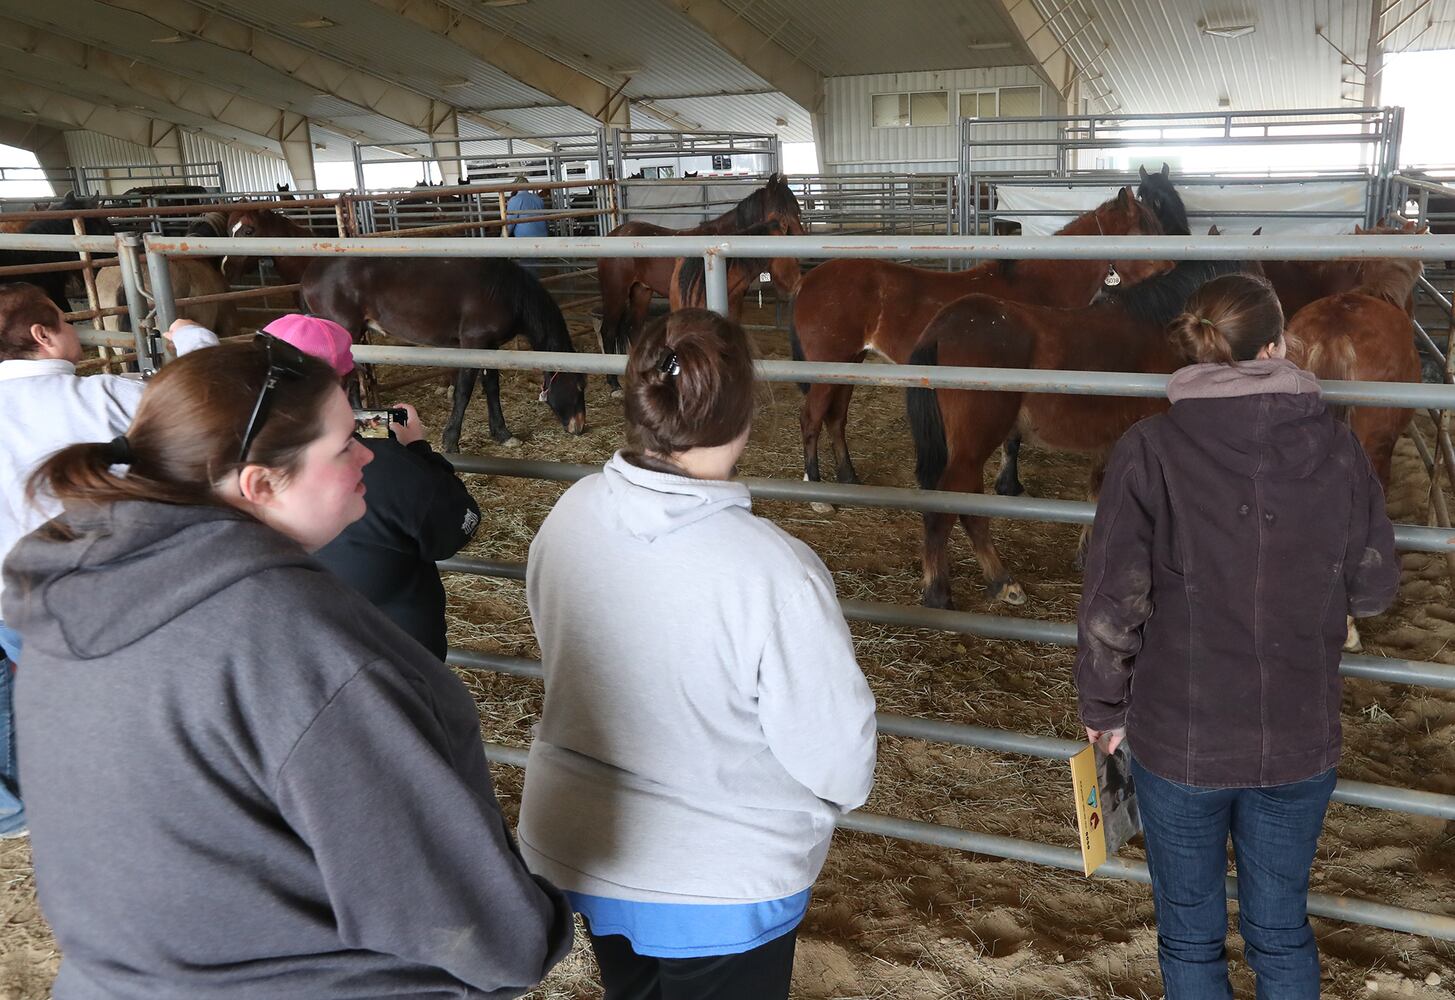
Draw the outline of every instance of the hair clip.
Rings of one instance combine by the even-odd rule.
[[[1215,328],[1215,324],[1211,321],[1207,319],[1202,317],[1197,317],[1200,324],[1207,327],[1211,329]]]
[[[675,352],[669,352],[657,366],[657,370],[664,375],[673,376],[679,375],[681,370],[678,358]]]

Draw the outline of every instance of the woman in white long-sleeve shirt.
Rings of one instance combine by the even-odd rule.
[[[0,561],[6,557],[17,541],[59,512],[61,505],[41,495],[32,504],[25,494],[27,480],[40,462],[61,449],[76,443],[109,439],[125,432],[139,403],[144,385],[139,376],[98,375],[77,376],[74,365],[84,356],[78,333],[44,291],[33,284],[18,282],[0,285],[0,405],[6,417],[0,424]],[[0,840],[25,835],[27,827],[19,790],[12,718],[12,671],[20,650],[20,637],[0,620],[0,763]],[[178,354],[218,344],[215,334],[189,321],[177,321],[167,335],[175,340]]]
[[[545,706],[527,768],[518,836],[531,868],[564,888],[587,923],[608,998],[768,999],[787,996],[796,933],[839,815],[863,804],[871,787],[875,755],[874,701],[863,679],[827,568],[807,546],[751,512],[748,490],[731,478],[748,436],[754,401],[751,352],[742,328],[708,311],[683,309],[649,327],[633,346],[625,378],[629,448],[567,491],[544,522],[531,548],[526,590],[546,674]]]

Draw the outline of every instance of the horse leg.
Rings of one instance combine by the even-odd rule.
[[[520,440],[513,435],[507,427],[499,397],[499,372],[494,369],[484,369],[483,374],[483,385],[486,396],[490,435],[495,441],[508,447],[520,446]]]
[[[1000,471],[995,482],[995,493],[1005,496],[1020,496],[1026,491],[1018,476],[1018,459],[1022,438],[1020,432],[1016,429],[1005,441],[1002,448],[1003,459]]]
[[[466,411],[479,374],[479,370],[466,368],[456,372],[451,415],[443,431],[442,450],[446,453],[458,453],[459,440]]]
[[[800,411],[800,423],[804,457],[805,481],[820,482],[818,439],[832,401],[830,390],[834,387],[821,383],[810,384]]]
[[[853,392],[853,385],[829,385],[830,399],[825,423],[836,462],[836,476],[840,483],[858,484],[859,479],[852,463],[845,435],[847,416]]]
[[[980,516],[960,515],[959,520],[970,540],[983,576],[987,592],[992,600],[1015,606],[1024,605],[1027,596],[1021,585],[1013,579],[1001,560],[991,538],[989,518]],[[941,490],[978,494],[984,494],[984,458],[977,462],[957,462],[952,454],[940,484]]]
[[[922,514],[924,530],[924,546],[922,558],[922,604],[930,608],[952,609],[948,553],[948,540],[955,523],[955,515],[935,512],[926,512]]]
[[[632,343],[637,339],[643,328],[653,295],[650,286],[638,284],[630,290],[628,306],[618,339],[618,350],[622,353],[630,353]],[[614,398],[620,397],[621,393],[619,387],[612,393]]]
[[[1087,498],[1094,505],[1099,498],[1099,493],[1104,481],[1107,451],[1094,456],[1089,478]],[[1089,548],[1091,525],[1083,525],[1080,531],[1075,559],[1075,566],[1078,571],[1084,571]]]

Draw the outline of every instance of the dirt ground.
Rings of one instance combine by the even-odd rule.
[[[798,946],[793,995],[804,998],[1160,998],[1151,898],[1146,887],[860,834],[840,833],[817,886]],[[859,659],[883,711],[1077,738],[1070,650],[855,623]],[[883,736],[871,812],[1074,846],[1074,821],[1065,764]],[[1314,870],[1314,889],[1455,915],[1455,823],[1334,804]],[[1345,685],[1345,777],[1455,794],[1455,695],[1430,689],[1353,680]],[[821,515],[800,504],[760,503],[756,509],[813,546],[833,571],[841,596],[913,604],[918,601],[920,518],[911,512],[848,508]],[[1375,992],[1406,997],[1449,997],[1455,980],[1455,944],[1315,919],[1325,970],[1324,996],[1349,1000]],[[1030,601],[1020,610],[988,605],[964,534],[954,538],[954,601],[961,610],[1072,620],[1078,599],[1074,526],[1004,521],[994,527],[1001,554],[1026,587]],[[523,446],[501,449],[485,434],[483,402],[473,403],[462,442],[462,452],[600,463],[622,442],[620,408],[599,378],[589,382],[587,435],[569,439],[535,397],[538,384],[528,374],[504,374],[505,412]],[[0,1000],[44,998],[60,958],[35,902],[27,844],[3,842],[0,853]],[[1365,626],[1367,652],[1455,663],[1455,606],[1444,566],[1436,557],[1406,554],[1400,603]],[[519,583],[457,575],[447,577],[452,644],[514,655],[538,655]],[[564,485],[471,475],[485,521],[467,556],[522,562],[533,534]],[[911,486],[913,461],[899,391],[861,388],[850,417],[850,441],[861,477],[874,484]],[[801,477],[796,388],[765,386],[742,472],[752,476]],[[484,737],[523,747],[541,706],[539,683],[487,673],[464,674],[479,704]],[[1021,475],[1033,495],[1081,497],[1083,461],[1025,448]],[[1398,520],[1423,522],[1428,481],[1409,440],[1400,443],[1390,507]],[[590,954],[580,945],[531,998],[586,998],[600,995]],[[398,393],[418,405],[436,438],[449,402],[443,386],[424,384]],[[513,817],[521,773],[497,766],[498,796]],[[1252,984],[1235,931],[1230,943],[1237,994],[1252,997]],[[754,334],[764,357],[788,356],[781,333]],[[583,315],[576,324],[579,350],[597,349]]]

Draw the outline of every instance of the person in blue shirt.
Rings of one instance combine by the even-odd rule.
[[[540,194],[530,190],[519,190],[507,200],[507,218],[515,218],[543,214],[545,206]],[[512,237],[545,237],[550,235],[547,221],[529,221],[518,223],[510,223],[507,227],[508,234]],[[514,184],[525,184],[528,180],[523,174],[514,179]]]

